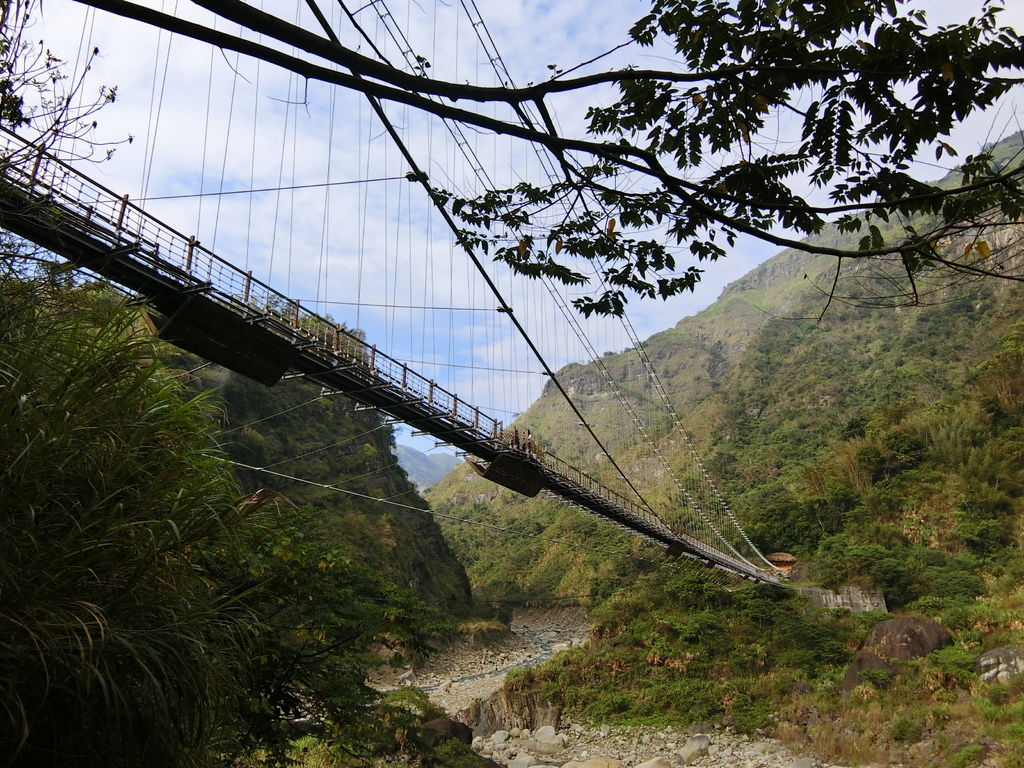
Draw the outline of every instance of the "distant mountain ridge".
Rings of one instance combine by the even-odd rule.
[[[462,462],[457,457],[444,453],[429,454],[405,444],[398,443],[395,448],[395,455],[401,466],[406,472],[410,480],[421,490],[426,488],[438,481]]]

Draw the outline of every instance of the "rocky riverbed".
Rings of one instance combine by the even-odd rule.
[[[573,645],[581,643],[587,638],[588,628],[584,611],[578,608],[520,611],[513,617],[508,635],[488,641],[485,647],[480,647],[479,639],[472,637],[463,638],[432,654],[413,668],[386,670],[370,682],[381,691],[408,685],[418,687],[426,691],[432,701],[453,715],[468,707],[476,699],[483,699],[500,689],[509,670],[519,667],[534,665]]]
[[[752,739],[736,733],[727,724],[717,729],[706,723],[681,729],[657,729],[575,723],[563,720],[558,730],[549,725],[532,730],[513,728],[476,736],[473,749],[496,764],[516,768],[680,768],[689,764],[706,768],[827,768],[826,764],[796,754],[777,741],[765,738]],[[387,670],[371,682],[381,690],[410,685],[426,690],[431,700],[453,716],[469,707],[475,699],[484,699],[500,689],[509,669],[536,664],[567,648],[585,642],[589,632],[584,612],[578,609],[528,611],[515,614],[508,634],[490,640],[481,648],[479,638],[465,637],[434,653],[413,668]]]
[[[824,764],[812,758],[797,755],[775,740],[761,738],[753,739],[736,733],[729,727],[716,730],[705,724],[677,730],[667,726],[664,730],[569,724],[557,731],[549,725],[532,732],[527,729],[513,729],[474,739],[473,747],[479,754],[509,768],[549,768],[554,765],[563,768],[680,768],[691,765],[703,768],[827,768]]]

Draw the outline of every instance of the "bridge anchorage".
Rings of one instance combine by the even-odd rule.
[[[532,436],[505,425],[367,343],[342,326],[311,311],[203,247],[194,237],[186,236],[37,146],[4,129],[0,134],[0,226],[145,298],[152,330],[171,343],[264,384],[273,385],[287,373],[305,376],[366,406],[376,408],[467,453],[474,470],[486,478],[531,497],[544,490],[664,549],[670,556],[687,558],[757,582],[780,584],[779,576],[670,526],[657,515],[599,482],[584,471],[541,449]]]

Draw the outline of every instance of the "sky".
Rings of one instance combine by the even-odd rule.
[[[404,179],[407,166],[360,95],[302,80],[288,72],[65,0],[47,0],[32,33],[77,73],[90,60],[82,95],[87,99],[103,85],[117,87],[117,99],[97,115],[96,141],[120,142],[110,160],[81,164],[87,174],[119,193],[125,193],[173,227],[196,236],[223,257],[309,307],[366,332],[369,341],[497,418],[509,421],[537,398],[546,380],[477,275],[417,186]],[[476,3],[374,0],[356,14],[366,33],[393,63],[417,54],[430,62],[432,77],[496,85],[491,40],[512,78],[520,85],[549,78],[551,66],[565,69],[609,51],[627,39],[626,31],[647,7],[632,0],[480,0]],[[501,185],[541,177],[541,164],[531,149],[515,141],[473,131],[453,132],[443,122],[391,105],[387,113],[433,183],[464,195],[481,192],[491,182]],[[709,267],[695,292],[663,301],[633,302],[628,315],[641,340],[714,302],[723,287],[772,255],[776,249],[744,239],[725,259]],[[514,277],[487,261],[489,271],[554,368],[587,357],[543,284]],[[1021,93],[961,128],[952,139],[962,157],[1015,126]],[[564,134],[580,133],[587,105],[611,102],[613,91],[600,89],[556,99],[556,117]],[[620,351],[631,343],[618,320],[580,320],[597,352]],[[631,47],[602,58],[599,66],[670,66],[669,52]],[[961,0],[921,0],[935,24],[964,19],[978,3]],[[210,24],[213,17],[185,0],[150,0],[149,6]],[[345,43],[369,53],[368,46],[340,15],[337,4],[323,3]],[[1004,21],[1024,29],[1024,0],[1008,0]],[[398,438],[424,450],[433,443],[405,435]],[[484,27],[466,16],[465,7],[478,9]],[[942,175],[942,168],[923,166],[926,179]],[[299,24],[312,25],[308,12],[296,11]],[[233,33],[238,28],[218,21],[218,28]],[[220,194],[240,190],[271,190],[241,194]],[[489,31],[482,44],[476,32]]]

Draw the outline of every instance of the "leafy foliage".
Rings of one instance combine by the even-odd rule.
[[[454,558],[426,505],[396,460],[393,428],[376,412],[354,410],[352,402],[340,396],[323,397],[319,389],[303,381],[285,381],[270,389],[220,368],[208,367],[196,371],[195,388],[214,390],[224,405],[222,448],[231,459],[250,467],[268,469],[271,473],[236,467],[235,475],[246,492],[268,489],[284,494],[293,504],[314,506],[320,513],[309,521],[312,535],[349,544],[365,565],[395,583],[412,588],[424,601],[460,615],[469,611],[470,592],[462,566]],[[320,486],[333,485],[370,497],[390,499],[411,508],[393,507]],[[195,359],[176,358],[175,364],[186,369],[196,369]]]
[[[259,639],[246,663],[247,682],[236,691],[237,706],[225,731],[233,738],[224,753],[259,760],[260,765],[287,765],[299,730],[313,729],[316,739],[344,755],[365,756],[393,736],[395,729],[408,719],[409,711],[397,703],[378,703],[379,694],[365,685],[366,672],[381,661],[373,649],[385,647],[412,651],[421,646],[427,634],[451,631],[451,621],[407,590],[381,579],[379,574],[361,561],[360,554],[350,542],[325,535],[317,522],[323,510],[284,504],[250,524],[234,552],[207,552],[208,566],[221,588],[235,595],[252,614],[251,632]]]
[[[2,754],[35,765],[184,765],[205,761],[217,741],[215,728],[232,699],[230,692],[256,639],[248,629],[249,614],[215,585],[197,553],[197,547],[233,547],[231,529],[241,518],[237,488],[209,445],[213,424],[204,405],[151,364],[152,347],[133,327],[135,312],[99,305],[89,291],[73,291],[54,284],[4,280],[0,301],[0,437],[4,502],[0,561],[3,607],[0,611],[0,668],[4,669]]]
[[[231,37],[197,25],[184,30],[169,15],[145,13],[146,22],[285,67],[294,72],[480,129],[529,142],[547,152],[554,170],[548,181],[490,190],[470,201],[428,186],[435,202],[465,225],[458,237],[466,248],[491,254],[523,275],[588,287],[575,304],[582,313],[618,314],[631,297],[667,297],[693,288],[707,264],[724,257],[742,233],[810,253],[880,261],[897,284],[887,297],[918,303],[920,278],[937,274],[948,283],[983,275],[1022,278],[1020,267],[992,237],[1024,212],[1023,167],[1019,154],[1007,165],[987,150],[966,156],[954,182],[943,187],[914,178],[908,165],[923,151],[958,157],[949,137],[954,126],[987,108],[1019,85],[1024,62],[1024,37],[1001,21],[1001,6],[986,0],[977,16],[936,28],[928,24],[926,11],[905,0],[769,0],[651,0],[651,10],[628,31],[635,48],[670,60],[665,71],[636,67],[563,76],[521,87],[489,87],[430,77],[425,65],[409,73],[239,0],[203,3],[231,26],[240,25],[310,55],[290,55],[239,34]],[[617,102],[588,109],[581,135],[561,136],[550,109],[557,94],[572,93],[584,104],[591,89],[611,84],[618,90]],[[838,247],[799,237],[821,234],[831,219],[843,233],[859,233],[855,244]],[[317,66],[314,57],[340,66]],[[967,232],[967,249],[955,237]],[[796,237],[780,236],[779,225]],[[512,110],[495,113],[495,103]]]
[[[694,287],[707,263],[723,258],[740,233],[812,253],[890,260],[907,281],[905,299],[919,301],[914,277],[938,268],[999,274],[984,263],[993,251],[987,240],[975,241],[979,258],[969,263],[940,240],[964,226],[973,226],[983,239],[995,212],[1012,222],[1022,213],[1020,156],[1003,167],[988,150],[965,158],[961,180],[945,185],[928,184],[910,174],[910,164],[924,147],[956,157],[947,137],[956,124],[1017,86],[1024,42],[1014,30],[999,25],[1000,7],[988,2],[977,17],[933,30],[925,11],[895,0],[848,3],[653,0],[650,11],[629,30],[636,44],[674,53],[679,72],[653,72],[635,68],[608,74],[620,93],[616,103],[588,110],[588,143],[574,143],[571,157],[553,138],[546,143],[561,165],[563,178],[544,186],[523,183],[511,189],[490,191],[475,200],[454,199],[451,209],[473,228],[463,235],[524,275],[549,277],[569,284],[586,283],[584,263],[601,265],[601,285],[574,303],[584,313],[619,314],[630,297],[666,297]],[[802,235],[821,235],[831,217],[845,233],[864,232],[853,247],[778,237],[772,230],[779,225]],[[564,206],[567,214],[551,225],[545,215],[550,205]],[[804,180],[830,204],[814,204],[801,188]],[[650,236],[651,229],[662,230],[681,253]],[[789,140],[772,140],[781,131]]]
[[[102,286],[76,286],[61,273],[57,276],[4,275],[0,295],[0,446],[5,515],[0,522],[0,665],[4,680],[1,748],[4,760],[20,765],[128,765],[291,764],[300,727],[314,732],[317,752],[364,757],[393,740],[396,729],[414,729],[418,717],[401,702],[382,702],[363,682],[383,649],[414,654],[429,634],[451,632],[452,620],[377,568],[356,536],[345,536],[341,511],[298,505],[265,490],[242,496],[215,441],[218,417],[207,396],[196,396],[181,377],[158,363],[161,351],[143,331],[136,310],[119,305]],[[429,573],[419,588],[430,594]],[[380,483],[406,483],[401,475]]]
[[[677,725],[730,717],[739,731],[750,733],[767,725],[773,699],[798,682],[805,686],[848,659],[847,641],[858,631],[850,621],[835,622],[807,607],[796,594],[753,587],[725,590],[700,573],[664,570],[641,579],[633,588],[619,592],[592,613],[598,650],[564,655],[520,679],[516,686],[539,688],[547,695],[559,698],[569,709],[597,722],[646,722]]]

